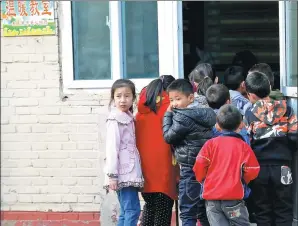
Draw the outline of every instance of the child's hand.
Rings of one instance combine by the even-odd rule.
[[[172,106],[171,104],[170,104],[167,109],[167,112],[172,112],[173,107]]]
[[[118,180],[114,179],[109,179],[109,187],[111,190],[116,191],[118,188]]]

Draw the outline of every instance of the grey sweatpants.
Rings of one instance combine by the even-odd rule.
[[[249,215],[247,209],[243,200],[225,200],[221,201],[217,200],[206,200],[206,207],[208,220],[211,226],[232,226],[230,225],[239,226],[248,226],[250,225],[249,220]]]

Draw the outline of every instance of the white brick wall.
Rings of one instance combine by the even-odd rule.
[[[59,41],[58,36],[42,36],[38,37],[1,37],[1,210],[54,211],[98,211],[105,192],[102,188],[103,179],[102,175],[104,139],[105,135],[104,124],[107,112],[108,94],[102,92],[100,96],[79,91],[72,95],[68,95],[67,101],[62,101],[63,93],[61,93],[59,54]]]

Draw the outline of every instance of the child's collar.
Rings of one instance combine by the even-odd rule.
[[[220,137],[221,136],[226,136],[238,138],[244,141],[245,141],[243,137],[238,133],[234,131],[222,130],[221,133]]]

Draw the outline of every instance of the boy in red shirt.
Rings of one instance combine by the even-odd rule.
[[[220,108],[217,117],[217,128],[220,128],[222,133],[219,137],[213,138],[205,143],[198,155],[193,170],[195,172],[196,178],[202,185],[201,198],[206,200],[206,206],[208,219],[211,226],[225,226],[234,225],[249,226],[249,215],[243,199],[249,195],[249,190],[246,185],[252,180],[257,177],[260,169],[259,164],[254,153],[250,147],[238,133],[241,128],[242,116],[238,109],[232,105],[226,104]]]

